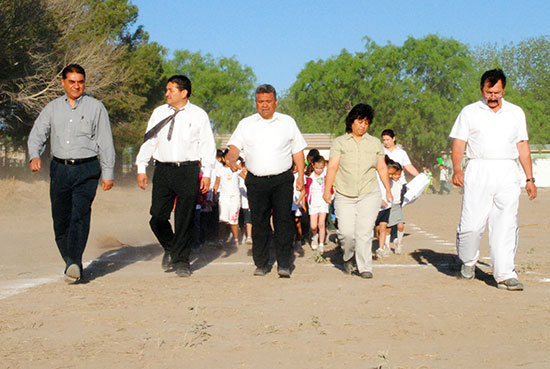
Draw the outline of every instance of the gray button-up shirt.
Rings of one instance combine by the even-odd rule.
[[[102,172],[102,179],[107,180],[112,180],[114,176],[115,153],[108,114],[103,104],[98,100],[85,94],[75,101],[74,109],[69,102],[66,94],[48,103],[38,116],[28,138],[28,149],[31,160],[39,157],[44,152],[47,139],[51,136],[51,152],[53,156],[62,159],[81,159],[99,155]]]

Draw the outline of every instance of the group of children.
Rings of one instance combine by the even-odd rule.
[[[227,150],[217,150],[216,158],[217,162],[213,174],[210,188],[206,193],[199,196],[195,218],[195,232],[194,247],[198,248],[205,243],[221,246],[228,244],[233,247],[237,247],[242,242],[252,244],[252,226],[245,181],[247,171],[244,162],[240,157],[242,169],[234,173],[226,162]],[[242,237],[238,238],[240,233]]]
[[[210,190],[199,198],[196,215],[196,232],[195,243],[197,247],[206,242],[212,244],[238,246],[241,242],[251,244],[252,226],[245,182],[247,172],[245,162],[240,158],[242,170],[233,173],[226,162],[227,149],[224,151],[218,150],[217,157],[218,162],[214,174]],[[295,186],[298,175],[296,168],[293,169],[295,178],[292,211],[294,215],[296,229],[295,248],[301,250],[307,241],[312,249],[323,253],[327,239],[327,224],[332,223],[337,227],[332,204],[327,204],[324,198],[327,161],[315,148],[308,152],[304,180],[305,185],[303,191],[297,191]],[[389,256],[392,252],[398,254],[402,252],[404,229],[404,220],[401,204],[403,186],[400,180],[403,167],[386,156],[393,200],[390,204],[384,197],[376,222],[376,231],[379,247],[375,254],[378,258]],[[397,228],[393,251],[390,247],[390,238],[392,226]],[[309,224],[306,230],[302,226]]]

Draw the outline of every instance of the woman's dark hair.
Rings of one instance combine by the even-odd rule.
[[[346,122],[346,132],[348,133],[352,132],[352,126],[353,122],[357,119],[368,119],[369,125],[372,124],[374,117],[374,110],[369,104],[359,103],[353,107],[346,117],[345,124]]]
[[[388,168],[391,167],[395,168],[397,170],[401,171],[402,169],[402,167],[400,163],[396,162],[393,160],[387,155],[385,155],[385,161]]]
[[[381,136],[381,137],[386,136],[386,135],[392,137],[390,138],[395,138],[395,134],[393,130],[391,129],[386,129],[382,131]]]
[[[506,86],[506,77],[502,69],[494,69],[486,71],[483,75],[482,74],[480,85],[481,90],[485,85],[485,81],[488,81],[490,86],[488,87],[493,87],[494,85],[498,83],[499,80],[502,81],[502,87],[505,88]]]

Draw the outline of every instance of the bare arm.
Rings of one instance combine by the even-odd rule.
[[[519,154],[519,160],[522,167],[527,178],[533,178],[531,154],[528,142],[524,140],[517,143],[517,147]],[[528,181],[525,186],[530,200],[536,199],[537,195],[537,188],[533,181]]]
[[[410,174],[415,177],[419,174],[418,170],[411,164],[404,166],[405,170]]]
[[[213,189],[213,195],[215,196],[218,192],[220,181],[220,177],[216,177],[215,183]]]
[[[325,179],[325,190],[323,195],[323,199],[328,203],[330,203],[332,199],[332,195],[331,190],[333,186],[335,178],[338,168],[340,161],[340,157],[330,157],[328,164],[327,171]]]
[[[228,163],[229,168],[234,172],[240,169],[242,169],[240,163],[237,163],[240,153],[240,149],[233,145],[229,145],[229,150],[226,156],[226,159]]]
[[[293,161],[296,166],[298,172],[298,176],[296,182],[296,190],[301,192],[304,188],[304,177],[305,159],[304,155],[303,150],[300,151],[294,154],[292,154]]]
[[[452,180],[454,185],[462,187],[464,184],[464,173],[462,169],[462,160],[464,155],[464,151],[466,146],[466,141],[458,139],[454,139],[452,146],[452,151],[451,156],[453,167],[453,175]]]
[[[383,184],[386,191],[386,198],[389,203],[393,202],[393,197],[391,191],[387,166],[384,157],[378,157],[376,169]]]

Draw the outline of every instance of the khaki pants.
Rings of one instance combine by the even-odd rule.
[[[372,236],[375,222],[381,202],[381,193],[377,190],[358,197],[349,197],[336,193],[334,204],[336,217],[338,218],[338,226],[341,238],[340,238],[344,254],[344,261],[348,261],[355,255],[356,262],[359,273],[366,272],[372,272]]]

